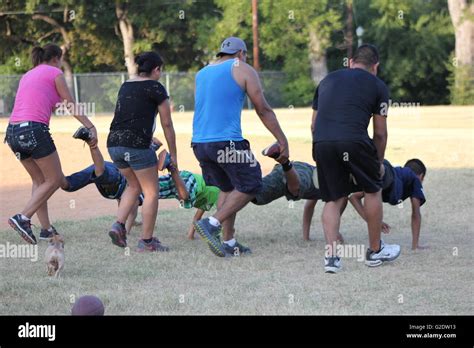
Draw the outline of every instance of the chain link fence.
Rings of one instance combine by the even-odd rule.
[[[128,78],[127,73],[88,73],[86,74],[74,74],[74,96],[77,102],[86,103],[93,106],[95,114],[113,113],[114,111],[118,91],[122,83]],[[162,75],[160,81],[166,88],[169,94],[172,106],[175,111],[191,111],[194,107],[194,81],[195,73],[179,72],[169,72]],[[287,79],[283,72],[270,71],[260,72],[260,74],[265,95],[270,105],[275,108],[289,106],[285,103],[283,89]],[[21,76],[22,75],[0,75],[0,116],[8,116],[11,112],[13,108],[15,96]],[[249,109],[253,107],[248,99],[243,106]]]

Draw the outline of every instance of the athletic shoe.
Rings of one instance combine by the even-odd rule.
[[[165,169],[170,169],[172,163],[171,160],[171,155],[165,150],[163,150],[159,153],[158,158],[158,169],[159,171],[163,171]]]
[[[233,247],[232,247],[225,243],[221,243],[224,248],[225,253],[225,257],[239,256],[243,254],[250,254],[252,253],[251,249],[237,242],[236,243]]]
[[[333,257],[325,257],[325,272],[328,273],[337,273],[342,267],[341,261],[339,257],[335,256],[331,256]]]
[[[126,230],[124,226],[118,222],[115,222],[112,226],[109,232],[109,235],[112,240],[112,243],[117,246],[124,248],[127,247],[127,243]]]
[[[18,233],[27,243],[32,244],[37,244],[37,242],[36,237],[35,237],[31,228],[31,220],[26,220],[22,218],[20,214],[16,214],[16,215],[10,218],[9,218],[8,222],[10,226],[18,232]]]
[[[400,254],[400,246],[395,244],[385,244],[381,239],[380,246],[380,251],[376,252],[370,249],[371,248],[367,249],[365,264],[370,267],[380,266],[383,262],[387,262],[395,260]]]
[[[51,226],[52,231],[50,231],[46,229],[41,229],[40,235],[39,238],[41,240],[49,240],[55,235],[59,235],[59,234],[55,228],[53,227],[55,226]]]
[[[150,146],[151,149],[155,151],[156,151],[163,145],[161,144],[157,144],[153,142],[152,143]]]
[[[89,129],[83,126],[80,126],[73,135],[73,138],[78,139],[80,139],[87,142],[88,141],[92,138],[92,135]]]
[[[223,230],[221,225],[219,228],[219,230],[216,235],[216,237],[219,241],[220,242],[222,241],[223,237]]]
[[[201,237],[208,245],[211,251],[217,256],[221,257],[225,257],[225,250],[218,237],[219,231],[222,228],[214,226],[209,222],[209,218],[205,218],[193,223],[195,229]]]
[[[141,238],[138,243],[137,250],[139,252],[165,252],[170,251],[168,247],[162,245],[161,243],[157,238],[153,237],[151,242],[147,243],[143,240]]]
[[[278,143],[274,143],[270,145],[263,150],[262,151],[262,155],[275,159],[277,159],[280,155],[280,148]]]

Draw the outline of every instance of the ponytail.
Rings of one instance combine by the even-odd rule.
[[[31,54],[32,58],[33,65],[36,67],[38,65],[44,62],[48,62],[52,60],[54,58],[58,58],[59,60],[62,56],[62,51],[60,47],[54,44],[48,44],[43,47],[39,47],[39,46],[34,47]]]
[[[32,56],[32,61],[34,66],[36,66],[40,64],[44,61],[43,56],[44,58],[44,49],[41,47],[37,47],[34,47],[31,54]]]

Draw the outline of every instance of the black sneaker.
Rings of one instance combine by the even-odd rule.
[[[262,155],[275,159],[277,159],[280,155],[280,147],[278,143],[276,142],[263,149],[262,151]]]
[[[333,257],[326,257],[325,260],[325,272],[328,273],[337,273],[341,268],[342,267],[340,258],[336,256],[331,256]]]
[[[221,227],[217,227],[210,224],[209,218],[205,218],[198,221],[193,224],[196,230],[201,237],[208,245],[211,251],[217,256],[221,257],[225,257],[225,250],[218,237],[219,232]]]
[[[41,231],[39,237],[40,240],[49,240],[55,235],[59,235],[59,234],[55,228],[55,227],[51,225],[51,231],[50,231],[46,229],[41,229]]]
[[[88,141],[92,138],[92,135],[88,128],[82,126],[80,127],[79,127],[73,135],[73,138],[78,139],[80,139],[87,142]]]
[[[150,147],[153,151],[157,151],[162,145],[163,144],[159,144],[152,142],[152,145],[151,143]]]
[[[31,220],[24,220],[19,213],[12,217],[8,220],[9,225],[17,231],[18,233],[27,243],[32,244],[37,244],[36,238],[33,233],[31,227]]]
[[[252,253],[251,249],[237,242],[236,243],[233,247],[232,247],[225,243],[222,243],[223,246],[226,254],[225,256],[228,257],[238,256]]]

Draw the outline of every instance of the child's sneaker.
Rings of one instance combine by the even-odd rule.
[[[151,242],[147,243],[142,239],[140,239],[138,243],[137,250],[139,252],[165,252],[170,251],[168,247],[162,245],[161,243],[157,238],[153,237]]]
[[[264,149],[262,151],[262,155],[275,159],[277,159],[280,155],[280,148],[279,144],[275,142]]]
[[[154,142],[152,142],[152,144],[150,146],[151,149],[156,152],[162,145],[163,144],[158,144]]]
[[[86,142],[92,139],[92,135],[89,129],[83,126],[80,126],[73,135],[73,138],[78,139],[80,139]]]
[[[370,267],[375,267],[380,266],[383,262],[387,262],[395,260],[400,254],[401,249],[399,245],[393,244],[385,244],[382,239],[380,242],[380,249],[377,253],[369,248],[367,250],[365,264]]]

